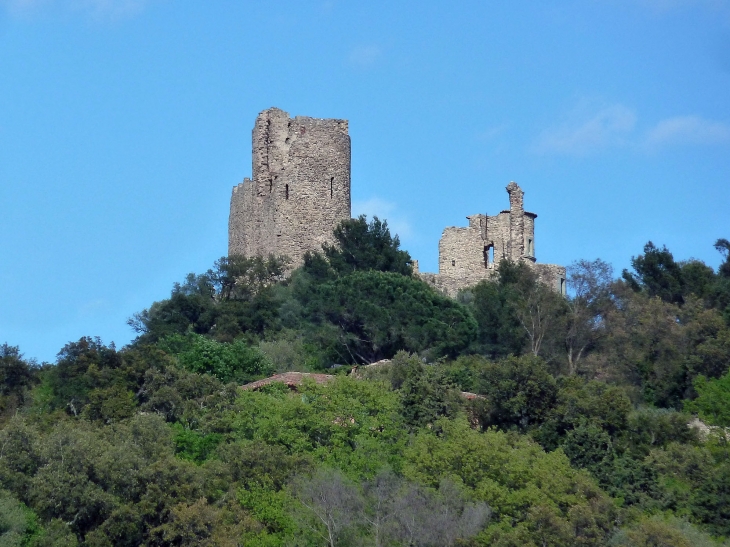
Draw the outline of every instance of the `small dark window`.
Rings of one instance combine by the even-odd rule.
[[[333,198],[333,191],[334,177],[331,177],[330,184],[330,197]]]
[[[452,266],[455,266],[455,260],[452,260]]]
[[[285,186],[285,199],[288,200],[289,198],[289,186],[287,183]]]

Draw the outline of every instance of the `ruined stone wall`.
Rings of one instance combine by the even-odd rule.
[[[420,273],[421,278],[439,290],[454,297],[460,290],[476,284],[483,279],[487,279],[498,273],[498,266],[502,259],[525,263],[536,272],[539,280],[555,290],[565,292],[565,267],[555,265],[537,264],[535,257],[535,224],[536,214],[524,211],[523,200],[524,193],[516,183],[512,182],[506,188],[509,195],[510,209],[493,216],[478,214],[467,217],[469,223],[468,227],[449,227],[444,230],[439,245],[439,274]]]
[[[566,280],[567,280],[565,267],[557,265],[535,263],[533,267],[538,276],[538,280],[557,292],[566,295],[567,293]]]
[[[252,134],[252,178],[233,188],[229,221],[229,255],[237,254],[248,256],[285,255],[292,259],[293,267],[300,265],[307,250],[321,250],[322,243],[333,243],[332,231],[340,221],[351,218],[350,175],[350,139],[346,120],[300,117],[290,118],[287,112],[273,108],[262,112],[257,117]]]
[[[534,225],[537,215],[533,213],[525,212],[524,215],[524,256],[529,259],[535,260],[535,240]]]

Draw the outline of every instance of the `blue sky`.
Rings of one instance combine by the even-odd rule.
[[[352,143],[352,210],[386,217],[424,271],[436,270],[438,240],[444,226],[465,225],[468,213],[496,213],[507,206],[506,183],[515,179],[525,191],[526,208],[537,213],[536,254],[540,262],[567,264],[577,259],[601,257],[620,271],[648,240],[667,245],[677,259],[699,258],[716,268],[721,257],[711,246],[718,237],[730,237],[730,2],[721,0],[617,0],[409,2],[270,2],[158,0],[0,0],[0,341],[16,345],[28,356],[52,362],[63,344],[88,334],[122,346],[134,336],[125,319],[167,295],[188,272],[203,272],[226,253],[230,189],[251,173],[250,134],[257,112],[275,105],[294,115],[348,118]]]

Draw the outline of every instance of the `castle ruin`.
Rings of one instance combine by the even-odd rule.
[[[230,205],[228,254],[248,257],[273,255],[286,256],[292,261],[291,268],[301,266],[306,251],[321,251],[322,244],[334,244],[333,230],[342,220],[351,219],[350,168],[351,149],[347,120],[301,117],[290,118],[288,113],[276,108],[271,108],[258,114],[252,133],[252,176],[233,188]],[[439,273],[418,273],[418,262],[414,260],[414,273],[439,290],[455,297],[460,290],[496,275],[501,259],[524,263],[534,270],[540,281],[565,295],[565,267],[537,263],[535,257],[535,214],[523,210],[523,190],[513,181],[506,188],[509,195],[510,208],[494,216],[479,214],[468,216],[469,226],[445,228],[439,243]]]
[[[535,220],[538,215],[524,210],[523,202],[524,192],[515,182],[510,182],[506,189],[509,195],[510,208],[494,216],[479,214],[467,216],[469,224],[467,227],[449,227],[444,230],[439,243],[439,274],[425,273],[419,274],[423,279],[436,288],[454,297],[459,290],[472,286],[484,279],[488,279],[498,272],[500,262],[504,259],[517,263],[524,263],[535,272],[539,280],[562,294],[566,294],[566,272],[564,267],[555,265],[537,263],[535,255]]]
[[[230,207],[228,255],[254,256],[283,255],[291,259],[293,268],[301,265],[306,251],[321,251],[323,243],[334,243],[333,230],[343,220],[351,218],[350,175],[351,152],[347,120],[301,117],[290,118],[288,113],[276,108],[271,108],[258,114],[252,133],[252,176],[233,188]]]

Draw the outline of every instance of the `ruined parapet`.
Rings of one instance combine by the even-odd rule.
[[[537,264],[535,254],[535,224],[536,214],[525,211],[523,202],[524,192],[515,182],[510,182],[506,189],[509,195],[510,209],[502,211],[496,215],[477,214],[468,216],[468,227],[449,227],[444,229],[439,245],[439,274],[425,273],[419,274],[421,278],[439,290],[451,296],[456,296],[459,290],[472,286],[497,274],[500,262],[504,259],[517,263],[524,262],[536,272],[539,281],[565,294],[565,267],[555,265]]]
[[[287,113],[275,107],[259,113],[252,134],[252,177],[232,189],[229,223],[229,255],[264,256],[271,254],[288,256],[292,261],[292,268],[300,265],[307,251],[320,251],[323,243],[333,243],[333,229],[343,220],[351,218],[350,173],[350,140],[347,120],[300,117],[290,118]]]

